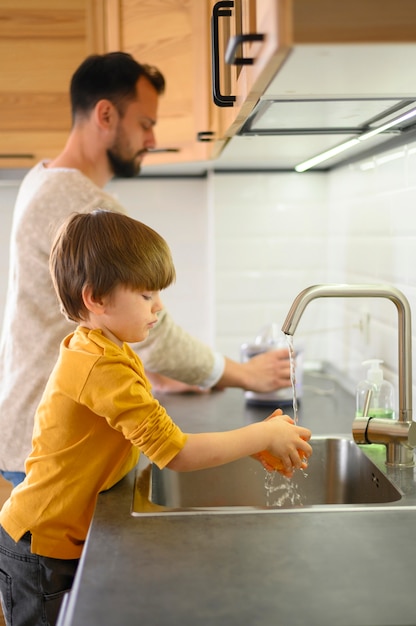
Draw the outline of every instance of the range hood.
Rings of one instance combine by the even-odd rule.
[[[416,118],[416,99],[404,99],[382,98],[376,99],[356,98],[336,99],[261,100],[250,117],[240,130],[239,136],[297,136],[301,137],[312,135],[316,139],[310,143],[318,165],[331,163],[332,166],[346,158],[347,149],[349,159],[354,151],[355,155],[369,149],[369,144],[373,148],[389,141],[392,136],[396,136],[414,127]],[[312,162],[302,165],[303,170],[313,166]],[[367,140],[365,144],[358,143],[363,139]],[[301,168],[301,164],[297,164],[296,169]]]
[[[416,44],[380,44],[300,45],[295,47],[235,136],[227,144],[216,165],[222,167],[246,167],[249,163],[259,168],[293,170],[297,164],[320,153],[341,145],[368,132],[386,125],[392,120],[404,118],[404,114],[416,110],[416,83],[407,69],[416,65]],[[385,150],[395,137],[403,136],[416,128],[416,116],[408,118],[363,142],[359,142],[350,149],[327,160],[315,169],[328,169],[374,149]]]
[[[306,99],[261,99],[253,113],[248,119],[239,132],[239,136],[258,135],[335,134],[344,134],[351,135],[375,128],[415,107],[415,99],[382,98],[377,99],[355,98]],[[401,130],[407,125],[404,121]],[[393,132],[400,132],[395,128]]]

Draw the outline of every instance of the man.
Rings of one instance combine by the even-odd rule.
[[[158,99],[165,87],[164,78],[156,68],[139,64],[128,53],[117,52],[88,57],[75,72],[71,81],[72,128],[64,149],[54,160],[36,165],[24,178],[17,198],[11,236],[9,282],[0,352],[0,472],[15,485],[24,479],[24,462],[30,451],[34,415],[58,352],[60,342],[72,329],[60,314],[48,270],[48,259],[52,240],[58,227],[72,212],[90,212],[98,208],[124,213],[124,208],[102,189],[113,176],[132,177],[139,173],[143,158],[148,150],[155,147],[154,127],[157,120]],[[269,391],[290,385],[290,369],[286,350],[275,351],[258,356],[245,363],[239,363],[216,353],[175,324],[164,309],[159,315],[159,321],[147,340],[136,348],[153,383],[170,388],[183,383],[199,388],[238,387],[255,391]]]

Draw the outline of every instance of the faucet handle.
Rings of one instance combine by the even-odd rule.
[[[416,448],[416,424],[413,420],[412,422],[409,429],[408,438],[408,445],[412,447],[412,448]]]

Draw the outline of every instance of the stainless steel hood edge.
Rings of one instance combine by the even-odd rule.
[[[416,105],[416,85],[409,73],[408,68],[416,64],[416,43],[384,44],[355,44],[300,45],[295,46],[255,106],[249,117],[242,123],[238,132],[227,144],[218,160],[218,166],[267,168],[290,170],[299,162],[340,144],[383,123]],[[414,126],[411,120],[401,126],[387,131],[381,136],[372,138],[342,157],[342,161],[374,148],[382,150],[392,138],[407,133]],[[341,162],[339,157],[325,163],[325,170]]]

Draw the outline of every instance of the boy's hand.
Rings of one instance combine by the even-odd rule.
[[[275,420],[279,420],[280,424],[275,425],[279,426],[280,436],[279,440],[276,444],[271,446],[271,450],[267,449],[252,456],[260,461],[267,471],[278,471],[286,477],[292,478],[294,469],[307,469],[307,459],[312,452],[312,447],[306,442],[310,439],[311,433],[308,429],[296,426],[293,419],[283,413],[281,409],[277,409],[264,421]]]
[[[293,476],[294,468],[287,470],[284,465],[282,460],[279,458],[274,456],[266,450],[252,456],[257,459],[256,460],[260,461],[264,468],[269,472],[273,471],[277,471],[287,478],[292,478]],[[299,469],[303,470],[307,468],[308,464],[306,460],[302,460],[302,463]],[[304,452],[298,450],[299,455],[302,459],[306,459]]]

